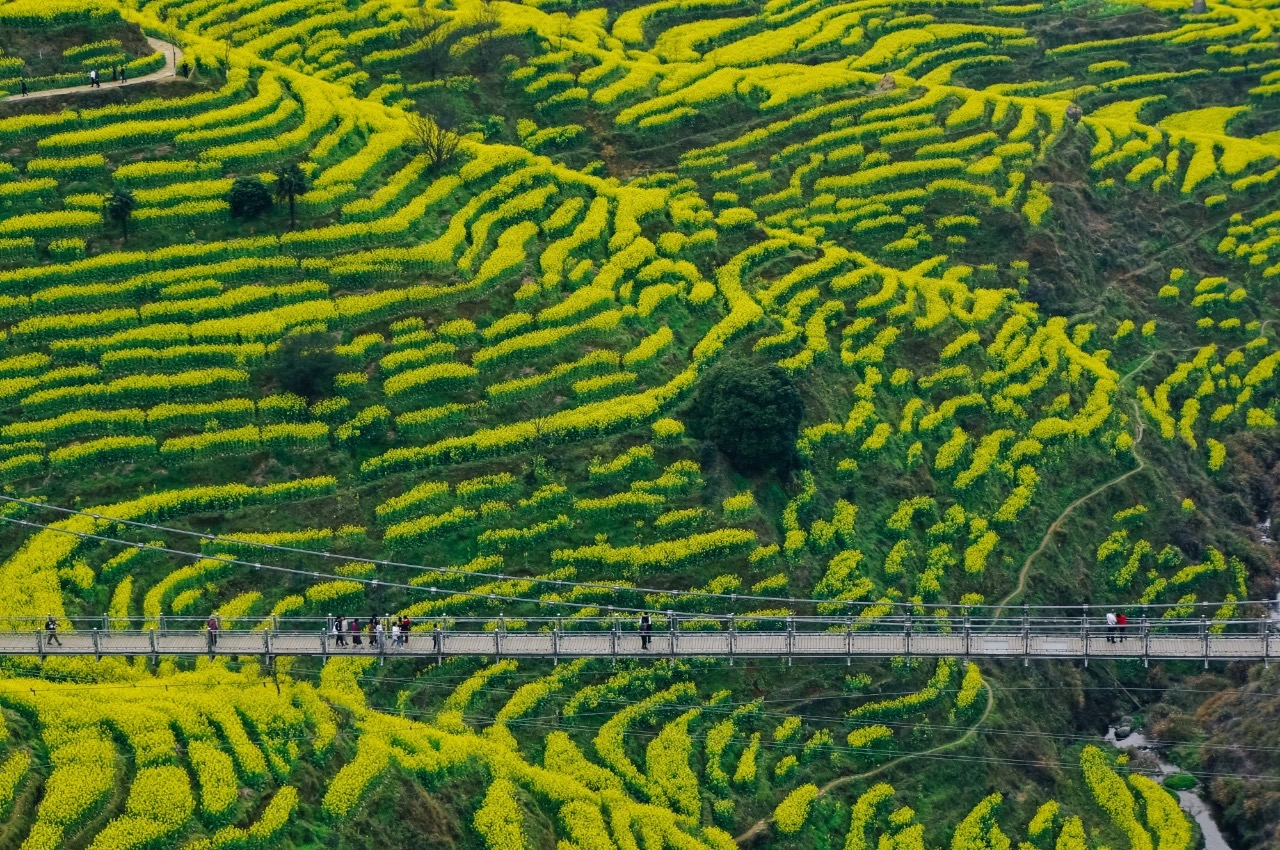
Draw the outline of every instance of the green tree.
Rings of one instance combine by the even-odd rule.
[[[289,203],[290,229],[296,225],[296,200],[297,196],[306,192],[308,187],[307,177],[297,163],[279,168],[275,173],[275,197],[277,201]]]
[[[240,218],[255,218],[260,216],[271,208],[273,202],[272,195],[262,180],[256,175],[242,175],[235,178],[228,192],[227,199],[232,217]]]
[[[128,233],[128,224],[135,206],[135,199],[133,193],[127,190],[116,190],[108,199],[106,203],[106,211],[109,218],[120,226],[124,242],[127,243]]]
[[[742,472],[756,472],[772,469],[784,471],[790,468],[804,407],[800,394],[785,371],[775,365],[728,363],[712,371],[697,389],[690,411],[689,424],[693,435],[712,441]]]
[[[344,366],[344,361],[333,349],[333,340],[324,332],[309,332],[290,335],[280,342],[268,361],[268,369],[276,384],[282,389],[304,397],[312,401],[328,393],[332,388],[334,379]]]

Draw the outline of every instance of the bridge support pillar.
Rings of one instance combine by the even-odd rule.
[[[1263,656],[1264,668],[1269,668],[1270,629],[1270,622],[1265,607],[1260,622],[1260,629],[1263,645]]]
[[[1089,658],[1089,604],[1084,604],[1081,623],[1081,629],[1082,647],[1084,667],[1088,668]]]
[[[677,649],[678,632],[674,611],[668,610],[666,614],[669,626],[670,638],[669,653],[672,658],[676,657]]]
[[[1023,647],[1024,667],[1029,666],[1029,651],[1030,629],[1029,609],[1028,604],[1023,602]]]

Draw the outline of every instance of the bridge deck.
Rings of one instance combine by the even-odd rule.
[[[1067,634],[1062,632],[928,633],[833,631],[816,632],[784,631],[735,632],[717,631],[654,632],[646,649],[638,632],[596,632],[413,631],[405,645],[372,647],[367,636],[361,646],[339,645],[329,633],[222,630],[212,643],[206,631],[101,631],[59,632],[56,643],[38,631],[0,632],[0,655],[43,656],[184,656],[188,655],[367,656],[371,653],[411,657],[490,656],[544,658],[619,657],[676,657],[807,658],[929,656],[1046,659],[1097,658],[1244,660],[1266,661],[1280,650],[1280,634],[1188,635],[1132,632],[1112,643],[1104,632]]]

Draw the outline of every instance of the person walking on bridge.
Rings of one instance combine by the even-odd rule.
[[[1106,635],[1106,639],[1108,643],[1116,643],[1116,633],[1118,622],[1117,615],[1113,612],[1109,611],[1106,615],[1107,630]]]
[[[644,612],[640,619],[639,627],[641,638],[641,648],[647,651],[650,647],[651,636],[653,628],[652,620],[648,612]]]
[[[1117,628],[1118,638],[1120,642],[1124,642],[1127,629],[1127,615],[1122,611],[1117,614]]]
[[[333,621],[332,633],[335,640],[335,646],[344,647],[347,645],[345,634],[346,628],[346,624],[344,616],[340,615]]]
[[[216,614],[211,614],[207,621],[208,637],[210,648],[216,647],[218,642],[218,635],[220,628],[220,624]]]
[[[45,625],[46,639],[47,644],[51,645],[56,643],[60,647],[62,646],[61,642],[57,635],[57,620],[51,613],[47,617]]]
[[[352,617],[349,622],[349,629],[353,646],[358,647],[362,646],[362,640],[360,630],[360,620],[356,617]]]

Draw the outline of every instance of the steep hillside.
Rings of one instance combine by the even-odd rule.
[[[1266,2],[1179,3],[664,0],[648,4],[480,0],[0,1],[0,181],[0,630],[127,631],[326,630],[329,617],[410,617],[417,642],[437,628],[632,631],[645,610],[658,630],[784,629],[789,617],[826,616],[834,629],[865,631],[909,615],[924,632],[1049,605],[1074,627],[1113,609],[1157,630],[1203,616],[1205,630],[1260,629],[1278,578],[1269,530],[1279,456],[1275,279],[1280,273],[1280,14]],[[963,659],[550,661],[377,659],[9,658],[0,667],[0,848],[460,847],[493,850],[727,850],[736,846],[980,850],[1191,850],[1196,830],[1169,795],[1101,743],[1108,721],[1138,713],[1233,816],[1237,850],[1274,845],[1272,763],[1205,744],[1257,733],[1235,719],[1251,685],[1201,704],[1163,693],[1198,681],[1199,664],[979,665]]]

